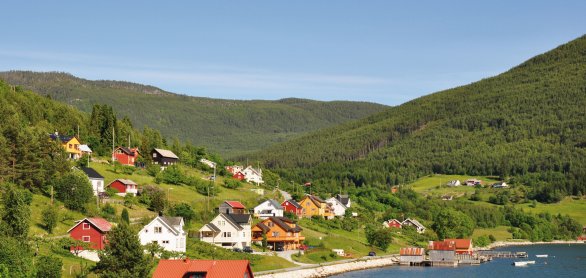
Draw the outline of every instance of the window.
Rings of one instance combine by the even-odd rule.
[[[89,230],[90,228],[90,224],[88,223],[83,223],[83,230]]]
[[[90,236],[83,236],[82,239],[83,242],[90,242]]]
[[[153,153],[153,158],[156,158],[157,156],[157,154],[155,153]]]
[[[162,244],[169,244],[169,240],[164,240],[163,239]]]
[[[72,144],[69,144],[69,148],[71,149],[72,148]]]
[[[246,233],[244,231],[243,233],[243,237],[246,237]]]
[[[162,227],[155,227],[154,229],[154,233],[162,233]]]
[[[269,227],[273,227],[274,226],[273,222],[268,222],[267,225]]]
[[[274,237],[278,237],[279,236],[279,232],[272,232],[272,236]]]
[[[223,237],[231,237],[231,232],[224,232],[223,235]]]

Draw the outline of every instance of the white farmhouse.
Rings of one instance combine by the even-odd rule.
[[[279,217],[283,217],[284,209],[277,201],[270,199],[269,199],[255,207],[254,210],[254,216],[264,220],[265,219],[272,216]]]
[[[216,167],[216,163],[212,161],[208,160],[204,158],[203,158],[199,160],[201,163],[209,167],[210,168],[214,168]]]
[[[200,240],[209,243],[229,249],[234,248],[243,248],[251,245],[251,214],[227,214],[221,213],[214,218],[211,222],[205,225],[199,230],[200,234]]]
[[[153,242],[157,243],[167,251],[184,252],[186,251],[186,234],[183,229],[184,222],[182,217],[168,217],[158,216],[140,230],[139,235],[141,244],[144,245]]]
[[[424,233],[426,229],[420,222],[414,219],[407,218],[401,223],[403,228],[404,227],[407,226],[411,226],[415,227],[416,231],[421,234],[422,233]]]
[[[255,183],[260,184],[264,183],[264,181],[262,179],[262,170],[259,168],[258,170],[253,168],[252,166],[248,166],[248,167],[241,171],[244,176],[246,181]]]
[[[96,196],[100,193],[102,193],[105,191],[104,188],[104,177],[102,176],[96,171],[93,168],[83,167],[81,169],[85,174],[88,178],[92,186],[93,190],[94,196]]]
[[[347,208],[339,199],[335,197],[332,197],[326,200],[326,202],[330,205],[335,216],[342,217],[344,216]]]

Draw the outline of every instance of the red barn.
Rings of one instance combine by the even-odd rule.
[[[396,228],[401,229],[402,227],[402,223],[396,219],[392,219],[384,222],[385,226],[387,226],[389,228]]]
[[[293,199],[291,199],[283,202],[281,205],[284,209],[284,211],[292,213],[300,217],[303,215],[303,207]]]
[[[241,181],[245,179],[245,175],[241,172],[238,172],[234,174],[233,177],[233,178],[237,179]]]
[[[137,161],[138,157],[140,154],[137,148],[117,147],[112,154],[112,159],[113,161],[117,161],[123,165],[134,166]]]
[[[130,194],[136,196],[138,191],[138,186],[134,181],[126,179],[117,179],[109,184],[108,186],[115,189],[119,192],[119,195],[123,195]]]
[[[249,261],[245,260],[192,260],[188,259],[178,260],[163,260],[165,259],[159,261],[152,278],[183,278],[188,277],[223,278],[254,278],[254,275],[250,267]]]
[[[97,250],[103,250],[105,246],[107,233],[109,232],[112,226],[108,221],[102,218],[85,218],[85,219],[78,221],[78,223],[68,230],[71,238],[85,242],[90,243],[90,248]]]

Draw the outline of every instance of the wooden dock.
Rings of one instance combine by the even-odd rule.
[[[476,252],[479,256],[483,256],[491,259],[494,258],[527,258],[528,256],[527,252],[518,252],[502,251],[484,250],[480,250]]]

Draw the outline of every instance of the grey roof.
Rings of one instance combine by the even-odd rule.
[[[251,216],[250,214],[231,214],[219,213],[222,215],[235,226],[239,229],[243,229],[243,227],[239,224],[247,224],[250,222]]]
[[[347,206],[349,201],[349,196],[347,195],[336,194],[336,199],[341,202],[344,206]]]
[[[283,210],[283,207],[276,201],[272,199],[267,200],[277,209],[279,209]]]
[[[425,225],[424,227],[421,223],[414,219],[407,218],[407,219],[403,221],[402,225],[405,225],[405,222],[410,222],[416,226],[417,226],[421,228],[425,229]]]
[[[178,226],[180,225],[183,218],[181,217],[177,217],[161,216],[160,218],[166,223],[171,226]]]
[[[128,179],[127,179],[116,179],[126,185],[136,185],[138,184],[133,181]]]
[[[288,202],[297,208],[302,208],[302,206],[293,199],[290,199],[286,201],[288,201]]]
[[[179,159],[179,157],[172,152],[173,151],[161,149],[155,148],[154,150],[162,156],[164,157],[171,158]]]
[[[50,138],[54,140],[58,139],[63,143],[65,143],[71,140],[71,139],[76,136],[66,136],[62,135],[50,134]]]
[[[265,225],[261,222],[257,224],[257,228],[258,226],[263,232],[264,233],[265,233],[271,229]]]
[[[221,232],[221,231],[217,226],[210,222],[210,223],[206,224],[206,226],[211,230],[215,232]]]
[[[104,177],[102,176],[96,171],[92,168],[82,167],[81,169],[89,178],[96,179],[104,179]]]

